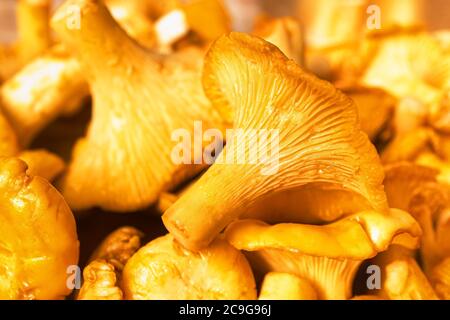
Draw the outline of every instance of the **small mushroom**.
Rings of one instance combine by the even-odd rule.
[[[150,242],[133,255],[126,265],[123,274],[122,286],[126,299],[141,300],[168,300],[179,299],[183,300],[200,299],[216,300],[221,299],[233,300],[238,299],[256,299],[256,290],[252,271],[244,255],[223,240],[217,239],[208,247],[196,253],[189,251],[176,242],[171,235],[166,235]]]
[[[77,300],[123,300],[123,293],[121,289],[118,285],[117,276],[113,265],[104,260],[99,259],[93,261],[84,269],[83,274],[84,282],[77,297]]]
[[[104,5],[99,0],[69,0],[53,16],[53,26],[67,44],[75,48],[91,88],[93,99],[93,115],[86,137],[78,142],[62,186],[63,195],[74,209],[84,209],[95,206],[114,211],[127,212],[146,207],[156,201],[160,193],[174,187],[186,178],[195,174],[203,167],[175,163],[171,156],[175,144],[171,138],[174,130],[183,129],[193,134],[194,121],[202,122],[204,130],[211,128],[222,128],[222,119],[204,95],[200,81],[203,53],[195,48],[168,56],[163,56],[143,48],[130,38],[115,22]],[[66,27],[67,6],[78,5],[82,13],[80,30],[71,30]],[[104,41],[104,34],[109,34],[108,41]]]
[[[366,135],[359,128],[356,108],[353,101],[335,89],[332,85],[305,72],[297,65],[284,56],[276,47],[259,38],[237,33],[232,33],[217,40],[206,57],[203,82],[206,93],[228,121],[234,118],[234,127],[237,134],[229,141],[215,162],[206,172],[163,216],[164,224],[177,240],[192,250],[197,250],[208,245],[230,222],[252,210],[255,206],[276,193],[280,197],[289,192],[304,192],[303,186],[314,188],[314,192],[324,194],[336,191],[343,200],[343,208],[332,201],[309,202],[314,206],[307,208],[296,205],[290,209],[299,220],[329,221],[329,207],[333,207],[334,220],[344,214],[354,212],[349,210],[347,202],[364,209],[387,210],[387,204],[382,185],[383,171],[377,154]],[[267,139],[259,138],[259,145],[248,140],[270,130]],[[257,161],[250,160],[263,152],[267,152]],[[297,197],[297,204],[303,201],[304,195]],[[318,206],[321,210],[315,211]]]
[[[317,300],[317,294],[314,289],[308,281],[293,274],[278,272],[269,272],[264,278],[259,296],[259,300]]]
[[[420,228],[416,221],[407,213],[393,208],[388,215],[369,211],[355,214],[326,225],[278,224],[272,226],[258,220],[240,220],[229,225],[225,232],[225,237],[236,249],[247,251],[247,256],[255,271],[263,274],[271,271],[292,273],[311,282],[320,299],[346,299],[351,298],[353,279],[358,268],[363,261],[374,256],[379,252],[387,250],[390,245],[400,239],[405,234],[416,240],[413,244],[417,244],[417,238],[420,234]]]
[[[68,275],[67,271],[70,266],[76,265],[78,261],[79,245],[77,238],[75,220],[69,208],[60,194],[44,179],[40,177],[32,177],[26,174],[27,167],[24,162],[16,158],[0,158],[0,205],[2,209],[0,213],[0,232],[2,236],[0,243],[0,299],[62,299],[70,294],[71,290],[67,284]]]
[[[125,265],[141,246],[141,238],[144,236],[142,232],[132,227],[121,227],[107,236],[91,256],[89,264],[85,268],[83,272],[84,282],[77,297],[78,300],[122,300],[123,294],[120,284],[122,277],[122,272]]]

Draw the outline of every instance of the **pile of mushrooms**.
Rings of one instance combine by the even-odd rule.
[[[0,299],[156,300],[199,299],[289,300],[450,299],[450,30],[431,32],[423,27],[419,1],[377,1],[386,13],[402,8],[403,16],[386,16],[382,30],[363,31],[368,1],[313,1],[308,24],[293,17],[260,16],[249,33],[232,32],[232,19],[222,0],[66,0],[53,12],[50,1],[17,0],[18,41],[12,46],[0,45],[0,232]],[[119,212],[122,222],[90,242],[83,233],[83,224],[95,216],[103,221],[114,220]],[[134,224],[132,216],[150,216],[148,223]],[[82,125],[60,126],[81,118],[88,113]],[[375,285],[369,285],[370,269],[375,271]],[[159,231],[147,232],[152,223]]]

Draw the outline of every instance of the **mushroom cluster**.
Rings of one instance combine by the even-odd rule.
[[[243,299],[248,300],[368,300],[372,299],[413,300],[450,299],[450,30],[429,31],[425,26],[419,1],[378,1],[376,6],[365,0],[318,0],[300,8],[308,12],[309,22],[294,17],[260,16],[248,33],[234,31],[231,11],[223,0],[65,0],[55,9],[50,0],[17,0],[18,39],[14,45],[0,45],[0,233],[0,299],[155,300]],[[388,13],[381,22],[378,10]]]

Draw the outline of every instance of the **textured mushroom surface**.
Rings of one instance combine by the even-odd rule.
[[[196,253],[189,251],[176,242],[170,234],[154,240],[142,248],[130,259],[125,267],[123,275],[123,288],[126,299],[150,300],[169,299],[256,299],[256,289],[252,271],[244,255],[225,241],[218,239],[208,247]]]
[[[362,212],[323,226],[284,223],[271,226],[258,220],[243,220],[235,222],[228,227],[225,232],[226,239],[239,250],[247,251],[249,259],[255,271],[264,273],[272,271],[293,273],[311,282],[320,299],[350,299],[353,280],[357,269],[363,261],[375,256],[379,252],[387,250],[391,244],[400,241],[401,237],[406,235],[412,239],[409,243],[412,248],[416,247],[421,233],[419,225],[408,213],[398,210],[392,210],[388,215],[375,212]]]
[[[67,271],[69,267],[77,264],[79,245],[77,238],[75,221],[71,211],[60,194],[45,180],[39,177],[31,177],[26,174],[27,165],[22,161],[15,158],[0,158],[0,232],[2,236],[0,243],[0,299],[62,299],[71,292],[67,285]]]
[[[244,135],[229,141],[216,162],[207,171],[162,217],[167,229],[184,245],[194,250],[208,245],[225,226],[272,193],[287,191],[311,184],[328,185],[332,189],[346,193],[346,198],[358,198],[355,202],[366,209],[386,211],[387,204],[382,184],[383,172],[377,153],[366,135],[359,127],[356,109],[353,101],[327,83],[304,71],[272,45],[261,39],[243,34],[233,33],[218,39],[207,54],[203,78],[206,93],[227,119],[233,114],[235,130],[242,130]],[[259,143],[249,142],[251,131],[256,132],[271,130],[275,134]],[[273,143],[278,144],[277,149],[261,161],[250,162],[251,157],[273,147]],[[230,164],[227,160],[241,154],[245,157]],[[336,215],[348,213],[341,209]],[[316,220],[322,220],[318,211]]]

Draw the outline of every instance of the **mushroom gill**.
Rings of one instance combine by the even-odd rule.
[[[371,209],[383,212],[387,210],[387,204],[382,185],[383,171],[377,154],[366,135],[359,128],[357,113],[354,103],[330,84],[307,73],[287,58],[274,46],[261,39],[244,34],[232,33],[217,40],[206,56],[203,82],[206,93],[226,119],[234,118],[234,133],[215,162],[206,172],[163,216],[164,224],[177,240],[190,249],[197,250],[208,245],[229,223],[248,212],[259,211],[252,209],[270,196],[283,196],[283,192],[291,192],[294,200],[298,191],[297,203],[304,200],[304,186],[314,187],[313,193],[328,194],[339,193],[343,203],[329,203],[333,210],[328,210],[326,201],[310,201],[311,206],[295,206],[281,212],[296,217],[296,221],[330,221],[329,213],[333,214],[333,220],[346,213],[352,213],[356,205],[360,210]]]
[[[389,214],[368,211],[355,214],[341,219],[333,223],[320,226],[285,223],[284,224],[270,225],[257,220],[239,220],[229,225],[225,232],[225,238],[238,249],[245,251],[255,272],[264,274],[271,271],[292,273],[309,281],[317,292],[320,299],[346,299],[351,298],[353,279],[358,268],[364,260],[374,257],[379,252],[387,250],[391,243],[396,243],[402,236],[407,235],[413,240],[411,245],[416,245],[420,232],[420,228],[415,220],[407,213],[393,208]]]

